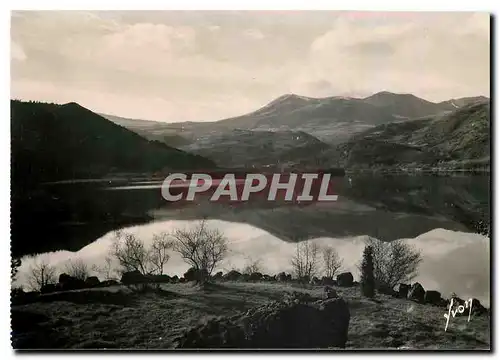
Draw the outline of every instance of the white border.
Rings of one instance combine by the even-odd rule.
[[[1,213],[0,222],[2,233],[1,239],[3,250],[0,254],[0,271],[2,303],[0,307],[0,325],[2,329],[0,336],[1,351],[11,359],[14,355],[10,343],[10,321],[9,276],[10,271],[8,242],[10,238],[10,192],[10,183],[8,175],[10,166],[10,121],[8,100],[10,92],[9,60],[8,55],[10,51],[10,10],[51,9],[63,9],[74,10],[78,9],[109,10],[128,9],[132,10],[145,9],[162,9],[211,10],[226,9],[267,10],[286,9],[301,10],[323,9],[340,10],[417,11],[486,11],[498,14],[498,1],[479,0],[463,2],[451,1],[422,0],[418,1],[363,0],[352,0],[343,2],[327,0],[294,0],[274,1],[270,0],[236,1],[211,1],[195,0],[161,1],[143,0],[134,2],[130,1],[75,0],[73,1],[49,0],[41,1],[5,1],[1,3],[2,10],[0,17],[2,33],[0,39],[4,51],[1,60],[3,82],[4,116],[0,123],[2,127],[0,131],[0,145],[2,149],[0,156],[0,164],[2,171],[0,190],[1,197],[0,202]],[[494,139],[500,139],[498,124],[495,128]],[[368,356],[383,356],[387,354],[362,354],[354,357]],[[498,254],[500,246],[496,244],[495,249],[496,260],[500,258]],[[498,329],[495,333],[494,343],[498,347]],[[498,279],[499,266],[495,266],[495,279]],[[495,152],[495,168],[498,168],[498,156]],[[494,299],[494,306],[498,309],[498,295]],[[161,355],[170,357],[179,355],[170,353]],[[495,226],[500,223],[495,212]],[[183,355],[183,357],[197,357],[201,355]],[[144,355],[130,354],[135,358],[139,358]],[[108,357],[116,358],[121,355],[112,354]],[[496,93],[492,102],[496,104]],[[270,355],[257,355],[264,358]],[[28,359],[34,355],[25,355]],[[38,356],[53,356],[48,354]],[[498,192],[495,201],[499,197]],[[332,355],[338,357],[338,353]],[[91,354],[95,357],[100,355]],[[70,355],[60,355],[66,357]]]

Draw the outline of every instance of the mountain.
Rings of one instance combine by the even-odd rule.
[[[306,162],[310,164],[313,159],[309,157],[311,153],[319,153],[331,147],[318,139],[304,132],[296,131],[231,130],[230,132],[200,136],[196,142],[180,148],[186,151],[196,154],[202,154],[222,166],[231,167],[276,166],[283,164],[294,164]]]
[[[348,167],[380,167],[403,166],[417,167],[426,166],[462,167],[489,166],[490,158],[490,101],[486,100],[472,103],[445,114],[410,121],[380,125],[353,136],[347,143],[342,145],[339,154],[344,154],[343,161],[344,165]]]
[[[101,116],[111,121],[136,133],[149,140],[162,142],[171,147],[176,147],[184,146],[192,142],[189,136],[184,136],[177,134],[177,130],[171,130],[171,124],[160,122],[147,120],[133,119],[121,117],[113,115],[103,114],[98,114]]]
[[[301,131],[309,134],[329,144],[339,144],[345,142],[353,135],[378,125],[447,113],[454,110],[458,107],[479,101],[488,100],[484,97],[475,97],[455,99],[438,103],[431,102],[410,94],[398,94],[384,91],[364,98],[340,97],[336,96],[321,98],[315,98],[291,94],[282,95],[261,108],[244,115],[213,122],[154,123],[154,122],[129,119],[103,115],[109,119],[136,132],[149,139],[161,141],[169,145],[188,143],[196,143],[199,139],[211,134],[221,134],[230,132],[236,129],[246,130],[287,131]],[[172,138],[173,134],[181,138]]]
[[[75,103],[70,103],[62,105],[11,101],[12,157],[12,169],[13,179],[49,181],[66,179],[98,177],[117,172],[152,172],[167,169],[186,169],[216,166],[213,162],[202,157],[190,154],[156,141],[148,141],[137,134],[106,119]]]

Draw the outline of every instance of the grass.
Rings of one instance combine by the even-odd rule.
[[[201,288],[188,283],[180,284],[164,284],[158,289],[140,293],[123,286],[76,291],[42,296],[43,300],[28,304],[12,306],[13,318],[13,347],[18,348],[38,348],[51,349],[55,348],[160,349],[171,348],[174,339],[190,327],[218,316],[231,316],[251,308],[282,297],[285,292],[299,291],[320,297],[324,288],[317,286],[300,286],[291,284],[222,282]],[[363,298],[358,287],[336,289],[339,294],[348,301],[351,314],[347,350],[408,347],[419,349],[490,349],[490,320],[488,316],[472,317],[468,324],[466,316],[451,319],[447,332],[444,331],[445,323],[444,314],[446,309],[379,295],[374,300]]]

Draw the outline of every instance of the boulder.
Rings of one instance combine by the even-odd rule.
[[[487,314],[488,313],[488,309],[483,306],[478,299],[474,298],[472,300],[472,314],[479,315]]]
[[[354,279],[352,273],[350,272],[346,272],[339,274],[337,277],[337,282],[338,286],[344,286],[342,287],[352,286],[353,284]]]
[[[335,289],[334,289],[329,286],[325,286],[324,289],[323,297],[324,299],[337,298],[338,296],[338,295]]]
[[[231,281],[238,281],[242,279],[242,274],[239,272],[235,270],[231,270],[225,275],[224,276],[224,280]]]
[[[429,304],[435,305],[439,306],[441,302],[441,293],[437,291],[431,290],[426,290],[424,296],[424,303]]]
[[[212,278],[215,280],[221,280],[223,277],[223,273],[224,272],[220,271],[216,273]]]
[[[387,285],[382,285],[381,283],[376,289],[379,293],[392,296],[396,296],[396,293],[394,289]]]
[[[84,280],[78,279],[67,274],[63,273],[64,274],[60,274],[59,279],[57,286],[58,291],[66,291],[80,289],[85,288],[86,285]]]
[[[249,280],[252,281],[261,281],[263,278],[263,274],[259,272],[255,272],[251,274],[250,273]]]
[[[278,274],[276,278],[278,282],[286,282],[291,280],[291,276],[290,276],[284,272],[282,272]]]
[[[40,290],[40,293],[43,294],[51,293],[57,291],[56,286],[55,284],[45,284],[47,285],[42,286]]]
[[[149,282],[156,283],[169,283],[170,281],[170,276],[169,276],[165,274],[160,274],[162,275],[150,275],[146,276]]]
[[[321,280],[321,285],[326,286],[331,286],[336,285],[336,281],[333,278],[329,277],[323,276]]]
[[[347,340],[350,315],[348,304],[342,299],[336,298],[314,301],[309,295],[309,302],[306,298],[302,300],[294,299],[289,297],[280,301],[275,301],[251,309],[234,316],[210,319],[207,323],[193,327],[175,340],[174,344],[175,348],[214,348],[257,349],[280,349],[297,348],[301,349],[324,348],[345,348]]]
[[[105,280],[100,283],[99,286],[100,287],[105,287],[119,285],[119,283],[118,281],[109,279],[110,280]]]
[[[422,303],[424,301],[425,291],[425,290],[420,283],[416,282],[411,287],[408,293],[407,298],[410,300]]]
[[[303,276],[297,279],[299,283],[306,284],[308,284],[310,281],[310,277],[308,276]]]
[[[321,280],[317,277],[315,276],[311,279],[310,284],[316,286],[322,285],[321,284]]]
[[[88,277],[85,281],[85,286],[89,288],[98,286],[100,284],[100,280],[95,276],[90,276],[92,277]]]
[[[197,269],[193,267],[192,267],[185,273],[184,274],[183,278],[184,276],[185,281],[196,281],[201,282],[208,278],[208,271],[205,269]]]
[[[148,282],[148,280],[140,271],[136,270],[132,271],[123,273],[121,280],[121,283],[128,285],[146,283]]]
[[[399,298],[407,298],[408,292],[410,289],[410,285],[401,283],[397,285],[396,285],[394,289],[396,294],[395,296]]]

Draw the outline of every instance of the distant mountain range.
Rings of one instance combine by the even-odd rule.
[[[310,166],[387,167],[404,164],[434,164],[447,161],[488,162],[489,144],[489,99],[483,96],[461,98],[435,103],[417,97],[411,94],[397,94],[389,92],[380,92],[365,98],[328,97],[324,98],[312,98],[290,94],[281,96],[260,109],[245,115],[213,122],[158,123],[103,115],[109,119],[136,132],[149,139],[160,141],[209,158],[223,166],[239,166],[290,163]],[[473,125],[478,118],[485,120]]]
[[[328,97],[324,98],[314,98],[290,94],[284,95],[274,100],[265,106],[249,114],[213,122],[187,122],[167,124],[163,123],[138,122],[134,123],[134,120],[105,115],[103,116],[148,138],[162,141],[162,136],[178,135],[190,142],[196,142],[198,138],[210,134],[219,134],[229,132],[236,129],[248,130],[287,131],[302,131],[314,136],[323,141],[332,144],[337,144],[347,141],[352,135],[377,125],[450,112],[461,106],[479,101],[488,100],[484,96],[454,99],[438,103],[433,103],[410,94],[398,94],[387,92],[380,92],[371,96],[364,98]]]

